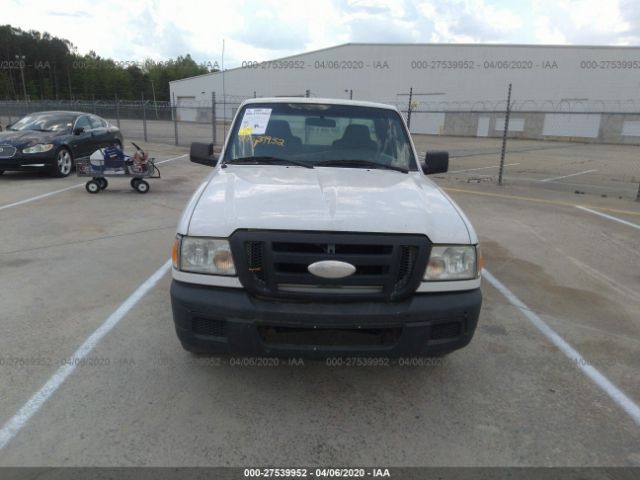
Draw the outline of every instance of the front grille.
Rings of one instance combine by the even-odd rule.
[[[396,289],[401,289],[409,282],[418,251],[416,247],[404,245],[400,247],[400,255],[397,282],[395,286]]]
[[[264,242],[248,241],[245,244],[245,251],[247,263],[247,268],[256,283],[263,287],[265,280],[265,273],[263,261]]]
[[[0,158],[4,159],[11,158],[15,155],[16,151],[16,148],[10,145],[0,145]]]
[[[226,321],[209,318],[194,316],[191,323],[193,333],[197,335],[221,337],[226,337]]]
[[[384,301],[398,300],[411,294],[418,286],[429,255],[430,243],[427,237],[419,235],[394,235],[382,234],[294,232],[255,230],[240,230],[231,235],[231,244],[239,277],[244,287],[256,296],[295,299],[317,299],[323,297],[350,300],[366,299]],[[314,276],[308,270],[308,265],[323,260],[335,260],[348,263],[356,267],[355,273],[345,278],[330,279]]]

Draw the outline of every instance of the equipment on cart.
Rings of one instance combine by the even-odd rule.
[[[153,159],[136,144],[132,142],[136,150],[133,156],[127,156],[117,144],[97,150],[90,156],[76,159],[76,170],[78,177],[93,177],[84,186],[89,193],[95,194],[107,188],[108,182],[105,177],[120,177],[131,178],[130,184],[132,188],[140,193],[147,193],[150,185],[143,178],[160,178],[160,172]]]

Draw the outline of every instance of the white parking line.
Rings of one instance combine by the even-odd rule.
[[[0,211],[6,209],[29,203],[61,193],[80,187],[85,185],[85,183],[80,183],[69,187],[54,191],[43,194],[16,202],[0,206]],[[184,154],[183,155],[160,161],[155,164],[160,164],[183,158],[188,155]]]
[[[58,194],[67,191],[80,187],[84,185],[84,183],[80,183],[66,188],[50,192],[43,194],[6,205],[0,206],[0,210],[2,210],[21,205],[32,202]]]
[[[541,182],[548,182],[565,178],[581,175],[598,171],[597,169],[590,169],[592,170],[588,170],[567,175],[550,178],[539,180]]]
[[[160,161],[161,162],[155,162],[156,164],[157,165],[172,161],[183,158],[187,156],[187,154],[183,154],[183,155]]]
[[[61,366],[51,377],[18,411],[11,419],[7,421],[0,431],[0,451],[4,448],[27,423],[42,407],[73,372],[82,359],[85,359],[102,338],[112,330],[120,321],[137,303],[144,295],[150,291],[169,270],[171,266],[171,260],[169,260],[131,294],[84,342],[73,354],[71,363]]]
[[[624,224],[633,228],[640,230],[640,225],[619,218],[600,212],[581,206],[576,205],[576,208],[580,209],[587,212],[600,216],[619,223]]]
[[[483,272],[483,276],[492,285],[514,306],[549,340],[561,351],[590,379],[630,416],[637,425],[640,426],[640,407],[630,398],[595,368],[576,350],[525,304],[509,289],[503,284],[486,269]]]
[[[475,168],[466,169],[450,171],[447,173],[456,173],[472,171],[482,170],[486,169],[499,168],[499,165],[492,165],[494,166],[490,166]],[[513,163],[509,164],[505,164],[504,166],[511,166],[518,165],[521,163]]]

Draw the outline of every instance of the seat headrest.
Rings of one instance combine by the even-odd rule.
[[[370,132],[369,128],[365,125],[360,125],[357,124],[353,125],[349,125],[345,130],[342,140],[356,145],[361,144],[367,144],[371,142]]]
[[[268,125],[265,134],[268,135],[281,138],[288,138],[292,136],[292,134],[289,123],[284,120],[271,120]]]

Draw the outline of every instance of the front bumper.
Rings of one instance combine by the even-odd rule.
[[[0,170],[5,171],[32,171],[41,168],[49,168],[55,165],[56,160],[55,155],[55,150],[50,150],[52,151],[38,154],[28,154],[28,155],[18,152],[13,156],[9,158],[0,158]]]
[[[172,310],[177,334],[186,350],[201,353],[229,353],[260,356],[294,356],[322,358],[332,356],[377,356],[388,357],[441,355],[466,346],[472,339],[477,323],[482,301],[481,289],[458,292],[416,294],[403,301],[391,303],[368,302],[338,303],[287,302],[255,298],[242,289],[204,286],[185,283],[173,280],[171,287]]]

